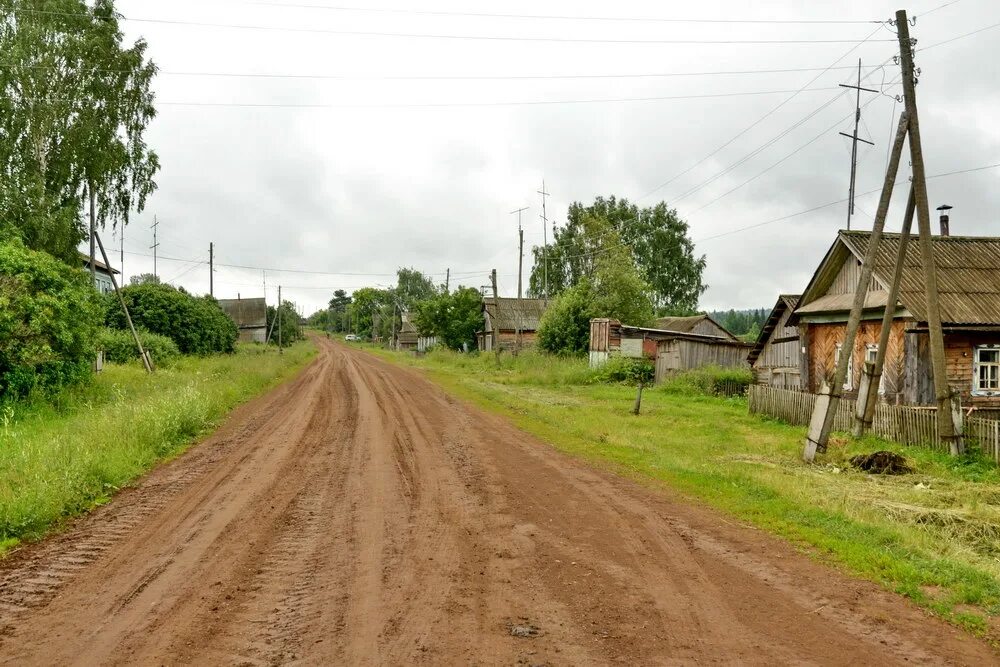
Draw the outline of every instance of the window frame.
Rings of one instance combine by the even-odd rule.
[[[870,361],[875,364],[875,356],[877,356],[879,345],[876,343],[870,343],[865,345],[865,356],[864,360],[866,364]],[[878,395],[885,395],[885,365],[883,362],[883,368],[880,374],[879,379]],[[872,356],[871,360],[868,356]]]
[[[995,388],[982,388],[980,385],[980,371],[983,364],[997,368],[997,375],[998,383],[1000,383],[1000,344],[984,344],[974,346],[972,358],[973,363],[972,374],[972,395],[977,396],[1000,396],[1000,384]],[[982,362],[979,355],[983,352],[995,352],[998,358],[996,362]]]
[[[853,391],[854,389],[853,381],[854,377],[853,354],[850,354],[848,361],[846,378],[842,389],[849,391]],[[843,349],[843,341],[836,344],[834,360],[834,372],[839,363],[839,359]]]

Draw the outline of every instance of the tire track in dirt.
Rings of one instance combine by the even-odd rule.
[[[691,662],[853,664],[986,664],[998,661],[989,647],[954,630],[893,595],[818,565],[778,540],[725,520],[720,515],[572,460],[500,419],[461,404],[414,373],[324,339],[316,339],[322,353],[297,379],[237,411],[220,431],[61,535],[23,550],[0,565],[0,664],[230,664],[686,664]]]

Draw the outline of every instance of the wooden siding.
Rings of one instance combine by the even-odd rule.
[[[790,389],[797,389],[801,387],[800,372],[800,363],[802,344],[799,338],[799,329],[787,323],[793,312],[786,308],[753,365],[756,383]],[[781,343],[771,342],[785,338],[795,338]]]
[[[713,365],[725,367],[746,367],[747,346],[722,344],[679,339],[659,341],[656,362],[655,378],[658,383],[671,373]]]
[[[836,348],[845,338],[846,324],[840,323],[808,325],[808,337],[803,343],[806,347],[807,380],[802,384],[809,392],[818,392],[823,383],[832,383],[835,370]],[[892,325],[883,375],[882,393],[888,402],[902,401],[904,371],[904,338],[905,324],[903,320],[895,320]],[[881,321],[862,321],[859,326],[852,354],[852,375],[850,389],[845,389],[845,396],[855,397],[868,347],[877,345],[881,331]]]
[[[690,331],[690,333],[706,335],[710,335],[723,337],[729,339],[731,334],[710,319],[706,318],[694,326]]]
[[[847,257],[830,286],[830,288],[824,294],[831,295],[854,294],[861,276],[861,263],[852,255]],[[868,291],[887,291],[887,288],[874,276],[872,276]]]

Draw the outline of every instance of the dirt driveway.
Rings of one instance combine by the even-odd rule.
[[[452,399],[417,374],[323,339],[319,358],[293,381],[238,410],[220,431],[61,535],[23,550],[0,565],[0,663],[16,665],[80,664],[536,665],[643,664],[990,664],[998,661],[992,650],[890,594],[815,563],[774,538],[733,524],[719,514],[579,464],[505,422]]]

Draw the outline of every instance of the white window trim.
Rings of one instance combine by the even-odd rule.
[[[847,373],[843,389],[850,391],[853,390],[853,377],[854,373],[853,364],[853,353],[849,357],[847,367]],[[843,343],[837,343],[834,361],[835,370],[838,364],[843,347]]]
[[[865,362],[871,361],[872,363],[876,362],[874,358],[869,359],[870,355],[874,356],[873,353],[877,356],[878,348],[878,344],[866,344],[865,353]],[[883,368],[879,378],[879,382],[878,395],[885,395],[885,364],[883,359]]]
[[[981,351],[1000,351],[1000,344],[989,344],[985,345],[973,346],[973,356],[972,395],[977,396],[1000,396],[1000,389],[981,389],[979,386],[979,373],[981,364],[979,357]]]

